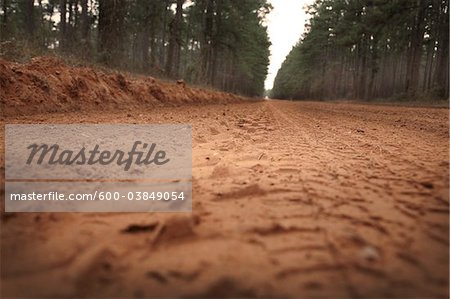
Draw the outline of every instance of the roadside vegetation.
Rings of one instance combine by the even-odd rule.
[[[266,14],[270,12],[271,7],[266,0],[124,0],[2,0],[0,10],[0,57],[12,60],[25,61],[34,56],[54,54],[76,63],[91,64],[174,79],[182,79],[193,84],[250,96],[262,95],[269,62],[269,41],[264,21]]]
[[[397,102],[404,100],[421,100],[435,101],[440,99],[449,100],[449,0],[318,0],[307,9],[311,17],[306,32],[287,57],[277,75],[271,95],[276,98],[297,99],[334,99],[379,100],[386,99]]]

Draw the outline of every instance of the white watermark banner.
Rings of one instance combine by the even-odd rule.
[[[192,131],[190,125],[24,125],[5,125],[5,176],[6,180],[5,193],[5,212],[134,212],[157,211],[191,211],[192,202]]]

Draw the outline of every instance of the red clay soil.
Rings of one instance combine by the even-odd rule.
[[[192,150],[193,213],[3,213],[1,221],[1,298],[361,298],[449,298],[449,142],[448,109],[397,107],[340,103],[265,101],[230,103],[240,100],[234,96],[193,89],[148,79],[134,79],[87,69],[72,69],[45,57],[26,65],[1,63],[2,100],[8,111],[4,118],[5,123],[190,123],[193,128]],[[220,102],[216,105],[180,105],[176,107],[154,107],[193,102]],[[63,112],[70,109],[97,107],[112,109],[100,114],[98,110]],[[3,146],[0,146],[0,166],[4,169]],[[35,113],[54,109],[58,113]],[[4,144],[4,134],[0,134],[0,145]],[[24,111],[33,115],[16,115]]]
[[[76,68],[65,65],[62,61],[52,57],[38,57],[32,59],[30,63],[26,64],[13,63],[0,59],[0,102],[4,112],[9,115],[26,114],[24,115],[46,112],[85,110],[99,109],[104,110],[122,108],[145,108],[165,106],[176,106],[181,104],[194,103],[200,104],[213,103],[237,102],[244,99],[232,94],[190,87],[181,82],[177,84],[162,81],[151,77],[123,75],[117,72],[107,72],[85,67]]]

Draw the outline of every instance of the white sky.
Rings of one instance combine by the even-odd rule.
[[[295,45],[304,31],[304,25],[307,19],[304,7],[313,3],[315,0],[270,0],[274,9],[267,16],[268,33],[272,44],[270,61],[269,72],[265,82],[265,89],[271,89],[277,72],[285,58],[290,51],[293,45]]]

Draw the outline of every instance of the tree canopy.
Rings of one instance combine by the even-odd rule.
[[[266,0],[46,0],[2,0],[0,20],[0,52],[5,56],[19,55],[18,50],[39,52],[52,51],[82,60],[98,63],[111,67],[146,73],[157,74],[170,78],[178,79],[182,78],[191,83],[210,86],[222,90],[253,96],[262,95],[269,62],[269,40],[263,18],[272,9]]]
[[[401,95],[414,96],[425,93],[442,98],[449,98],[449,62],[448,58],[449,38],[449,0],[317,0],[308,9],[311,18],[304,35],[289,53],[277,74],[272,92],[272,97],[281,98],[310,99],[333,99],[338,98],[361,99],[384,98]]]

